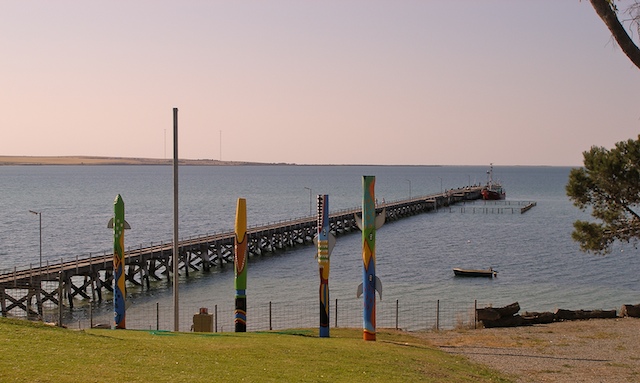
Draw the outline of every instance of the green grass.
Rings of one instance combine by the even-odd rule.
[[[0,382],[208,382],[389,382],[510,382],[506,378],[493,371],[462,358],[439,351],[409,333],[379,330],[377,342],[366,342],[361,339],[361,329],[331,329],[331,338],[318,338],[315,330],[293,330],[277,332],[231,333],[177,333],[157,331],[117,330],[70,330],[46,326],[39,323],[0,318]]]

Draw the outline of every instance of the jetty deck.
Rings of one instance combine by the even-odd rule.
[[[12,315],[33,318],[43,318],[43,307],[58,306],[61,320],[63,305],[73,309],[75,299],[101,301],[104,290],[113,291],[113,254],[103,254],[75,260],[26,269],[15,269],[0,274],[0,308],[2,316]],[[249,257],[255,257],[293,247],[311,244],[316,231],[317,217],[312,216],[248,228],[248,247]],[[233,262],[234,242],[234,231],[182,240],[178,245],[179,253],[177,258],[180,274],[188,277],[190,273],[204,271]],[[125,275],[129,288],[152,289],[151,280],[171,280],[174,260],[173,243],[167,243],[125,251]],[[377,214],[385,210],[387,223],[406,217],[443,208],[468,201],[481,199],[481,187],[465,187],[441,193],[380,204],[376,207]],[[358,230],[355,215],[361,213],[361,208],[353,208],[330,213],[330,229],[337,236]]]

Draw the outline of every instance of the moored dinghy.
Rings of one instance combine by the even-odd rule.
[[[469,277],[485,277],[492,278],[497,275],[497,271],[496,271],[491,268],[485,270],[477,269],[469,269],[453,268],[454,273],[456,276]]]

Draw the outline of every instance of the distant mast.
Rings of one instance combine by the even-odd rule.
[[[493,184],[493,165],[494,164],[490,163],[490,168],[488,172],[487,170],[488,176],[488,184],[490,189],[492,188]]]

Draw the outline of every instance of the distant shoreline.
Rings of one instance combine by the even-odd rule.
[[[174,160],[170,159],[134,158],[112,157],[86,156],[0,156],[0,166],[7,165],[32,165],[36,166],[43,165],[172,165]],[[267,163],[211,160],[209,159],[196,160],[188,159],[180,159],[178,164],[183,165],[216,166],[277,165],[296,165],[287,163]]]
[[[0,155],[0,166],[23,166],[27,165],[32,166],[63,165],[87,165],[91,166],[112,165],[161,165],[168,166],[173,164],[173,159],[136,158],[120,157],[82,156],[6,156]],[[240,161],[223,161],[207,159],[179,159],[179,165],[202,166],[416,166],[439,167],[444,165],[379,165],[357,164],[309,164],[246,162]]]
[[[71,165],[75,166],[80,165],[98,166],[105,165],[132,165],[169,166],[173,164],[173,159],[121,157],[79,156],[12,156],[0,155],[0,166],[26,166]],[[399,165],[395,164],[389,165],[353,164],[307,164],[285,163],[246,162],[242,161],[224,161],[208,159],[180,159],[178,164],[193,166],[382,166],[393,167],[397,166],[404,167],[443,167],[449,165]],[[536,167],[568,167],[565,165],[507,165],[505,166]],[[478,165],[454,165],[457,166],[480,166]]]

